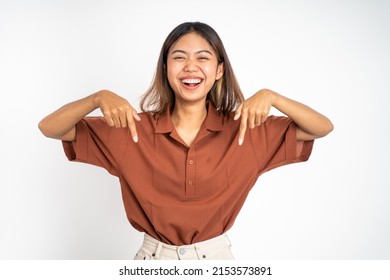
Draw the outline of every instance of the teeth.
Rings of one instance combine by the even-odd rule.
[[[201,79],[183,79],[182,82],[188,84],[197,84],[201,82]]]

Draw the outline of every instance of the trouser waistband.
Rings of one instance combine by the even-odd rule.
[[[182,260],[189,259],[187,260],[196,259],[234,259],[230,249],[231,245],[230,241],[226,234],[221,235],[211,239],[196,243],[188,245],[184,245],[180,246],[170,245],[159,241],[147,234],[145,234],[143,244],[138,254],[142,253],[142,249],[144,249],[144,255],[145,251],[151,255],[149,256],[145,255],[142,259],[177,259]]]

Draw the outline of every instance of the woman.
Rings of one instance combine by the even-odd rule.
[[[333,128],[332,123],[324,116],[306,106],[267,89],[262,89],[248,99],[244,100],[221,40],[216,32],[208,25],[197,22],[188,22],[178,26],[169,34],[162,47],[153,84],[141,100],[142,113],[138,113],[125,99],[107,90],[100,91],[62,107],[42,120],[38,126],[45,136],[62,140],[65,152],[69,160],[83,162],[100,166],[119,178],[127,217],[134,228],[145,233],[143,245],[134,259],[234,259],[225,233],[232,226],[249,192],[261,174],[276,167],[295,162],[306,161],[310,155],[314,139],[327,135]],[[271,106],[284,113],[287,117],[268,116]],[[85,117],[98,107],[102,112],[104,117]]]

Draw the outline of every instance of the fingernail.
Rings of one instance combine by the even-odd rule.
[[[133,140],[136,144],[138,141],[138,136],[134,136],[133,139]]]
[[[238,141],[238,145],[241,146],[243,142],[243,139],[239,139]]]
[[[237,120],[239,118],[239,114],[237,114],[234,116],[234,120]]]

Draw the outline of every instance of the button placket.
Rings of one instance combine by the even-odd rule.
[[[190,148],[187,153],[186,176],[186,184],[185,195],[188,196],[193,196],[195,195],[196,179],[196,163],[195,165],[196,159],[196,151],[194,147],[190,147]]]

